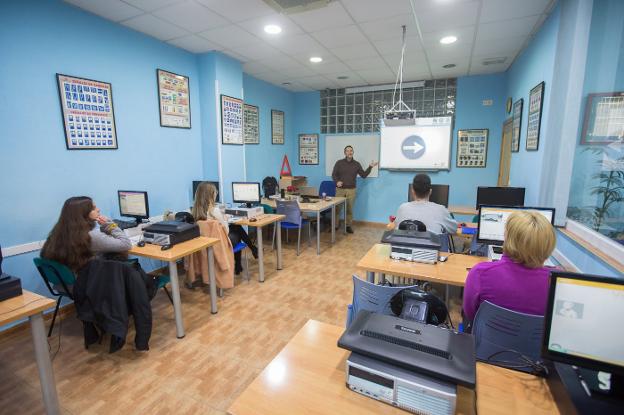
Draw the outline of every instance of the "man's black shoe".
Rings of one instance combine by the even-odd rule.
[[[347,233],[353,234],[354,233],[353,229],[349,226],[348,225],[346,229]]]

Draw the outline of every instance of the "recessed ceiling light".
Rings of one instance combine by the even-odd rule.
[[[318,63],[322,62],[323,59],[320,57],[312,57],[308,60],[313,63]]]
[[[264,31],[269,34],[278,34],[282,32],[282,28],[280,26],[271,24],[270,25],[266,25],[264,28]]]
[[[457,37],[455,36],[447,36],[440,39],[440,41],[441,44],[451,44],[456,42],[457,41]]]
[[[337,79],[340,80],[345,80],[349,78],[348,76],[338,76]]]
[[[447,64],[442,66],[444,67],[442,68],[448,69],[456,67],[456,64]]]
[[[289,82],[283,82],[282,85],[287,86],[291,85],[291,83]]]

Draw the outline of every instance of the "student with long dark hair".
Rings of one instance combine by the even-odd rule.
[[[68,198],[65,202],[58,220],[49,235],[41,251],[41,257],[59,262],[67,266],[75,272],[84,267],[94,256],[106,253],[122,253],[128,251],[132,246],[131,242],[122,230],[118,228],[116,224],[106,217],[100,214],[100,211],[90,198],[85,196]]]
[[[258,253],[257,248],[253,243],[245,230],[242,226],[234,224],[229,224],[217,205],[216,202],[217,191],[214,185],[208,182],[203,182],[198,185],[196,192],[194,204],[192,210],[192,214],[195,220],[202,220],[213,219],[219,221],[224,228],[229,238],[234,246],[242,240],[251,250],[255,259]],[[240,251],[235,254],[235,274],[239,274],[242,270]]]

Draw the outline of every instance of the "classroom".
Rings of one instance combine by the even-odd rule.
[[[445,413],[517,414],[622,413],[624,406],[624,335],[616,326],[624,301],[624,0],[8,0],[0,2],[0,123],[3,127],[0,184],[0,414],[198,413],[213,414]],[[65,217],[73,205],[82,208],[82,241],[69,241],[80,226]],[[494,333],[492,327],[511,318],[515,327]],[[123,311],[108,303],[123,298]]]

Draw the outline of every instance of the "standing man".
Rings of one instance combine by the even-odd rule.
[[[354,151],[352,145],[347,145],[344,149],[345,158],[337,161],[333,169],[332,178],[336,185],[336,196],[346,197],[347,201],[346,222],[347,227],[346,229],[348,233],[353,233],[352,222],[353,207],[356,195],[356,178],[358,174],[363,178],[367,177],[371,171],[378,163],[374,161],[370,163],[369,167],[363,171],[361,164],[353,158]],[[341,206],[337,206],[336,213],[337,217],[340,218]]]

